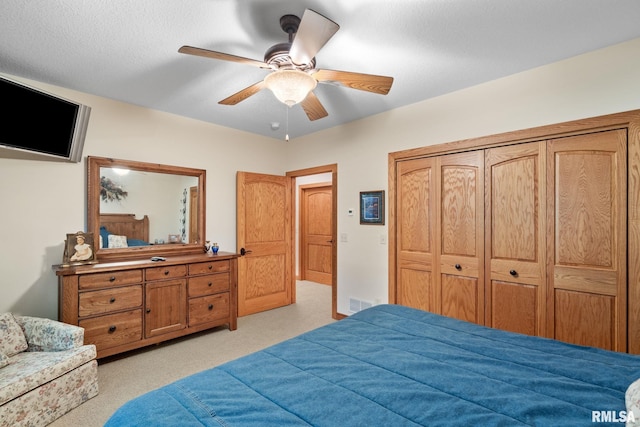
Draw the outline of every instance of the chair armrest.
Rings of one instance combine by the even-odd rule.
[[[26,316],[14,316],[23,330],[29,347],[27,351],[57,351],[70,349],[84,345],[84,329],[78,326],[67,324],[57,321],[51,319]]]

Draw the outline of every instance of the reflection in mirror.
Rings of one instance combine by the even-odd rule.
[[[205,213],[204,200],[205,170],[97,157],[88,157],[88,230],[96,235],[97,254],[101,261],[157,255],[165,255],[202,252]]]
[[[190,195],[197,191],[198,181],[197,177],[166,174],[150,172],[135,171],[119,168],[101,167],[100,172],[101,189],[100,206],[100,213],[101,217],[105,214],[133,214],[135,218],[141,219],[146,215],[148,219],[148,243],[140,239],[134,242],[135,236],[127,236],[129,241],[127,246],[147,244],[168,244],[170,235],[177,241],[184,243],[195,243],[195,236],[189,231],[197,229],[196,216],[190,214],[198,209],[194,206],[195,198]],[[105,234],[105,230],[113,234],[108,225],[101,222],[101,235]],[[103,238],[102,248],[108,248],[108,239]]]

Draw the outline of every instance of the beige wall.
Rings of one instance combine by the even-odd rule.
[[[45,85],[39,87],[90,105],[92,112],[84,154],[172,164],[207,169],[207,237],[220,243],[222,250],[235,250],[235,171],[240,170],[279,174],[287,171],[334,163],[338,163],[338,234],[347,234],[348,242],[338,242],[338,312],[348,313],[349,296],[377,303],[387,301],[387,246],[381,243],[381,236],[386,236],[388,226],[359,225],[358,215],[348,216],[347,209],[358,211],[359,191],[387,189],[387,154],[393,151],[640,108],[640,38],[630,42],[508,77],[298,139],[285,144],[281,141],[248,134],[209,124]],[[75,164],[0,158],[0,197],[2,209],[0,216],[0,312],[8,311],[57,318],[57,282],[50,266],[61,261],[64,235],[85,228],[85,163]]]
[[[640,109],[640,38],[629,42],[470,88],[302,138],[290,144],[288,169],[299,169],[321,164],[338,163],[338,235],[347,233],[348,243],[338,241],[338,312],[348,314],[350,296],[375,303],[387,301],[388,270],[387,265],[388,247],[380,242],[380,236],[387,234],[388,226],[360,225],[357,215],[347,216],[348,209],[353,208],[357,211],[359,191],[387,189],[387,161],[389,152],[470,138],[630,110]]]
[[[25,314],[57,318],[57,279],[50,266],[62,262],[63,244],[66,234],[86,229],[86,156],[109,157],[207,169],[207,238],[220,244],[221,250],[235,251],[235,177],[237,169],[276,174],[284,174],[285,144],[281,141],[241,132],[177,116],[9,76],[15,79],[92,107],[82,162],[77,164],[17,159],[0,158],[0,273],[0,312],[10,311]]]

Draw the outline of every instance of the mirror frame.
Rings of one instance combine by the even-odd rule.
[[[198,177],[198,203],[197,207],[198,221],[198,234],[196,243],[175,243],[159,245],[140,246],[125,248],[114,248],[106,250],[101,248],[96,248],[96,256],[99,262],[120,261],[131,259],[137,259],[155,256],[170,256],[203,253],[204,236],[206,236],[206,196],[206,170],[143,162],[99,157],[87,156],[87,230],[99,237],[100,217],[100,167],[115,167],[139,171]]]

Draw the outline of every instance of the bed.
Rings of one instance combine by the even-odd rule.
[[[135,214],[121,213],[123,214],[100,214],[100,239],[102,243],[101,247],[104,248],[112,247],[112,248],[149,245],[149,219],[146,214],[140,219],[136,219]],[[111,238],[111,247],[109,237],[109,236],[115,236]]]
[[[128,401],[112,415],[105,426],[332,426],[517,426],[521,425],[566,426],[622,425],[634,417],[626,411],[625,394],[630,384],[640,377],[640,356],[572,345],[553,340],[505,332],[398,305],[378,305],[336,322],[217,367],[190,376]]]

